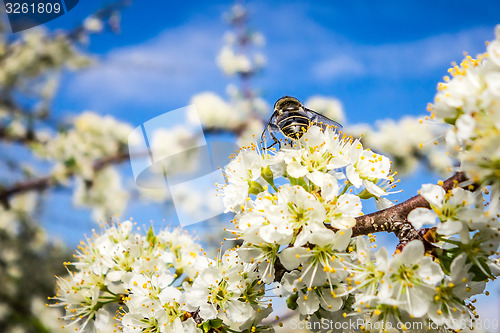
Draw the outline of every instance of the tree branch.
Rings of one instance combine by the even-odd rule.
[[[398,250],[405,246],[404,245],[412,240],[417,239],[422,240],[427,251],[434,247],[425,238],[425,234],[429,229],[416,230],[413,226],[407,219],[408,214],[414,209],[419,207],[426,208],[430,208],[429,204],[421,195],[417,195],[399,204],[389,208],[369,214],[361,216],[356,218],[356,224],[352,229],[352,237],[370,234],[380,232],[393,232],[399,239]],[[468,180],[464,172],[458,172],[443,182],[442,186],[445,191],[448,191]],[[287,272],[277,257],[274,265],[275,271],[275,281],[280,281],[283,274]],[[338,230],[327,225],[327,226],[334,231]]]
[[[41,191],[50,187],[57,185],[57,183],[52,176],[46,176],[40,178],[32,179],[16,183],[10,187],[6,188],[0,188],[0,201],[5,207],[9,207],[8,199],[12,196],[18,194],[30,191]],[[121,163],[129,158],[129,153],[117,153],[117,154],[98,160],[94,163],[93,168],[96,172],[101,170],[107,166],[114,164]],[[71,176],[74,174],[70,174],[67,176]]]
[[[2,142],[25,144],[39,142],[33,130],[28,130],[27,132],[20,136],[16,136],[9,133],[7,129],[4,127],[0,127],[0,138]]]
[[[407,219],[408,214],[414,209],[419,207],[430,208],[429,204],[421,195],[417,195],[399,204],[389,208],[376,212],[362,216],[356,218],[356,224],[353,228],[353,237],[384,231],[395,233],[403,244],[413,239],[419,238],[418,233]],[[462,172],[458,172],[443,182],[442,186],[445,191],[450,190],[458,185],[458,184],[467,180],[466,175]]]
[[[34,190],[41,191],[50,187],[57,185],[57,182],[50,176],[40,177],[42,178],[31,179],[16,183],[9,187],[2,188],[0,184],[0,203],[9,208],[8,200],[11,196],[22,193]],[[98,160],[95,162],[93,167],[94,171],[98,171],[111,164],[119,163],[130,158],[129,153],[116,153],[118,154]],[[8,136],[5,129],[0,127],[0,139],[6,142],[27,143],[36,142],[36,139],[33,134],[28,133],[25,137],[20,137],[16,138]],[[242,134],[246,128],[246,123],[233,130],[219,129],[212,128],[204,129],[204,134],[236,133],[234,134],[238,135]],[[67,175],[72,177],[72,174]]]

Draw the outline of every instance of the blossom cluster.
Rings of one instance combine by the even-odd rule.
[[[232,234],[242,243],[211,260],[192,238],[178,230],[155,233],[150,229],[145,236],[134,231],[131,221],[108,227],[103,235],[96,235],[81,245],[75,262],[67,263],[69,276],[58,278],[59,293],[51,302],[66,309],[65,320],[79,332],[122,330],[126,332],[256,332],[271,329],[262,322],[273,310],[267,294],[272,288],[277,296],[287,298],[287,306],[311,322],[324,319],[340,322],[360,318],[383,331],[389,322],[394,328],[409,322],[419,322],[456,330],[465,320],[472,327],[476,315],[471,297],[484,292],[487,281],[499,275],[498,249],[500,242],[498,218],[485,211],[481,195],[458,187],[446,193],[439,185],[424,185],[420,193],[430,204],[431,209],[417,208],[407,218],[417,227],[437,225],[431,250],[420,240],[413,240],[393,256],[383,247],[375,253],[374,237],[354,236],[355,219],[362,215],[362,202],[374,198],[381,208],[392,205],[385,197],[393,192],[395,182],[389,159],[364,148],[359,141],[342,135],[337,129],[312,126],[300,139],[283,144],[278,152],[252,145],[239,151],[225,169],[227,183],[219,187],[226,209],[235,214]]]
[[[58,86],[58,75],[64,69],[77,69],[90,65],[89,58],[80,53],[72,42],[63,34],[50,34],[41,29],[33,29],[22,33],[19,38],[8,38],[4,31],[2,22],[0,22],[0,96],[0,130],[6,141],[43,141],[45,135],[34,123],[34,119],[47,117],[48,109]]]
[[[256,50],[253,54],[240,50],[250,45],[261,46],[266,42],[264,36],[260,33],[249,29],[245,26],[245,22],[248,18],[248,13],[245,7],[240,4],[235,4],[226,15],[226,18],[236,31],[228,32],[224,35],[225,45],[221,50],[217,58],[217,65],[228,75],[235,75],[233,74],[246,75],[258,72],[264,66],[266,62],[265,56]]]
[[[151,229],[144,235],[134,230],[134,224],[131,220],[105,228],[105,232],[81,243],[75,262],[67,262],[68,276],[58,278],[58,294],[50,299],[50,306],[64,307],[66,314],[62,318],[68,322],[67,326],[78,332],[113,332],[119,330],[127,333],[150,332],[206,332],[212,328],[235,327],[242,331],[256,326],[271,310],[263,299],[264,289],[255,277],[257,273],[247,270],[235,251],[229,250],[215,260],[209,259],[199,244],[190,236],[178,229],[172,231],[164,230],[156,234]]]
[[[40,29],[36,29],[22,34],[22,38],[11,44],[2,34],[0,37],[0,54],[2,57],[2,66],[0,66],[0,85],[4,88],[13,88],[32,79],[42,77],[52,71],[66,67],[74,69],[89,65],[89,59],[78,52],[71,41],[63,34],[52,36]],[[44,91],[50,96],[52,89]]]
[[[413,172],[421,162],[430,169],[442,175],[446,175],[453,171],[453,165],[455,161],[440,143],[438,139],[442,134],[443,130],[442,126],[421,119],[417,117],[405,116],[397,121],[390,119],[377,121],[374,127],[358,125],[350,129],[350,133],[354,134],[358,133],[363,135],[362,142],[377,152],[381,152],[390,156],[393,163],[393,169],[400,174],[407,174]],[[394,138],[398,138],[398,143],[394,145]]]
[[[401,253],[390,256],[384,247],[373,254],[361,237],[357,239],[357,255],[358,265],[354,268],[350,287],[355,296],[355,301],[352,306],[353,313],[373,325],[378,322],[384,327],[401,327],[402,323],[419,322],[426,326],[439,327],[456,330],[465,326],[472,328],[477,317],[472,296],[485,293],[486,282],[500,274],[498,259],[490,259],[492,247],[498,249],[500,235],[497,229],[475,239],[472,246],[455,245],[441,248],[431,255],[425,251],[421,240],[414,240],[405,246]],[[483,246],[480,242],[486,242]]]
[[[44,158],[57,162],[54,168],[54,173],[60,181],[64,181],[67,176],[75,173],[85,179],[91,179],[94,175],[94,164],[97,160],[109,157],[125,151],[128,143],[128,137],[133,128],[125,123],[119,121],[110,116],[103,116],[88,111],[75,118],[73,127],[59,133],[47,142],[35,147],[35,153]]]
[[[275,267],[278,261],[287,271],[280,280],[280,295],[290,297],[293,309],[297,308],[302,315],[311,315],[319,311],[335,312],[343,309],[348,297],[348,277],[354,266],[354,255],[348,251],[356,216],[362,215],[362,201],[374,197],[380,205],[391,205],[385,197],[395,185],[389,158],[364,149],[360,141],[343,137],[333,128],[325,129],[313,126],[298,140],[282,147],[276,154],[269,151],[259,152],[254,145],[242,150],[229,164],[226,169],[227,184],[222,187],[225,209],[235,213],[233,234],[244,242],[238,250],[239,256],[257,271],[261,280],[269,284],[276,280]]]
[[[103,163],[107,159],[114,158],[119,159],[126,155],[129,136],[132,129],[128,124],[119,121],[109,116],[101,116],[92,112],[85,112],[74,119],[74,126],[50,138],[46,142],[33,145],[33,151],[42,158],[55,162],[52,174],[52,178],[58,183],[67,184],[73,175],[76,179],[76,187],[73,200],[78,205],[92,208],[95,220],[104,220],[113,214],[121,213],[124,209],[129,195],[123,187],[120,175],[116,169]]]
[[[497,213],[500,202],[500,167],[500,149],[498,145],[498,139],[500,132],[500,24],[495,29],[496,39],[488,43],[487,52],[474,58],[468,55],[464,58],[460,64],[454,64],[448,71],[450,75],[445,77],[443,82],[439,83],[438,90],[433,104],[429,106],[432,118],[451,125],[446,134],[446,142],[451,154],[458,158],[461,168],[475,184],[491,186],[491,197],[490,212]]]
[[[463,301],[473,295],[483,293],[489,279],[494,280],[500,273],[499,249],[500,241],[500,222],[497,215],[492,215],[489,210],[485,208],[484,199],[480,190],[474,192],[456,187],[446,193],[440,185],[424,184],[419,193],[429,203],[430,208],[417,208],[411,211],[407,219],[417,228],[424,226],[435,227],[432,230],[435,247],[433,251],[443,271],[448,274],[438,289],[428,315],[436,323],[441,325],[446,322],[458,324],[469,317],[465,316],[471,313],[475,315],[473,305],[466,306]],[[448,324],[449,328],[458,328]]]
[[[251,99],[241,95],[241,92],[233,86],[228,87],[229,99],[226,100],[212,92],[202,92],[192,97],[190,103],[194,105],[199,116],[201,122],[204,127],[209,130],[218,129],[232,130],[236,131],[242,128],[248,129],[254,134],[262,131],[262,120],[250,118],[256,115],[262,115],[266,114],[269,108],[267,103],[261,98],[253,95]]]
[[[326,319],[338,321],[359,318],[372,323],[393,323],[393,327],[412,321],[454,329],[465,320],[471,326],[475,313],[470,297],[483,292],[487,281],[499,275],[498,249],[500,239],[498,219],[485,212],[481,195],[457,188],[446,194],[441,186],[424,186],[420,194],[431,203],[432,210],[421,208],[414,210],[408,218],[418,228],[438,222],[434,251],[429,252],[421,240],[414,240],[405,246],[402,251],[390,257],[385,247],[374,253],[363,236],[352,238],[357,216],[362,215],[362,201],[374,197],[380,208],[390,206],[391,202],[383,197],[391,193],[394,183],[390,159],[364,148],[358,140],[346,138],[333,129],[324,129],[312,126],[301,138],[281,147],[278,152],[258,151],[254,145],[239,152],[226,168],[227,184],[222,187],[226,210],[235,213],[233,235],[244,242],[238,249],[239,257],[257,272],[260,280],[267,284],[278,282],[278,295],[288,298],[287,305],[311,321]]]
[[[471,181],[446,191],[440,185],[423,185],[419,193],[430,205],[415,209],[406,217],[416,230],[426,226],[424,237],[412,240],[391,256],[386,248],[377,249],[373,235],[361,235],[356,225],[363,213],[363,203],[373,199],[380,210],[394,205],[388,198],[396,185],[391,159],[369,149],[359,140],[348,137],[337,129],[311,126],[296,140],[281,143],[279,150],[261,149],[252,144],[238,151],[225,169],[226,184],[219,187],[227,213],[234,214],[234,227],[229,229],[238,245],[210,260],[194,239],[179,230],[141,233],[134,231],[134,223],[130,221],[108,227],[102,235],[95,235],[80,246],[75,262],[67,263],[68,276],[58,278],[59,291],[51,305],[64,307],[69,326],[80,332],[260,332],[273,329],[264,322],[272,310],[269,291],[287,299],[288,307],[310,322],[326,319],[338,322],[360,319],[382,333],[388,327],[404,327],[405,323],[422,323],[443,329],[461,329],[465,321],[473,328],[476,315],[473,296],[486,293],[486,283],[500,275],[499,247],[500,243],[498,161],[498,150],[493,143],[498,141],[498,89],[494,89],[500,69],[500,28],[496,28],[498,39],[488,45],[488,54],[476,59],[468,58],[451,70],[453,78],[441,86],[432,109],[433,117],[451,125],[446,137],[451,156],[429,158],[431,162],[449,169],[451,157],[458,158]],[[69,172],[79,176],[77,196],[95,206],[102,202],[116,210],[103,195],[88,192],[90,179],[99,179],[99,184],[117,199],[117,191],[108,189],[119,181],[105,169],[96,174],[94,166],[96,159],[120,150],[130,130],[110,120],[87,114],[72,130],[61,134],[40,150],[40,154],[59,161],[61,182]],[[232,103],[227,103],[210,92],[193,97],[205,128],[226,128],[239,132],[246,116],[254,112],[256,97],[231,88]],[[417,131],[415,119],[404,119],[398,124],[387,124],[380,132],[398,133],[401,129],[417,134],[402,141],[400,159],[416,153],[414,147],[435,135],[425,129]],[[317,98],[304,104],[341,122],[341,106],[337,101]],[[233,9],[233,24],[238,25],[245,15],[238,6]],[[152,141],[161,146],[170,137],[160,131]],[[234,62],[231,73],[241,75],[251,73]],[[390,146],[387,136],[374,139],[373,146]],[[116,145],[108,151],[100,145],[105,139]],[[186,188],[186,197],[192,207],[195,201]],[[255,131],[262,121],[254,118],[256,126],[244,124]],[[233,110],[247,108],[242,118]],[[68,141],[75,143],[71,150],[61,144]],[[235,107],[237,101],[245,101],[244,106]],[[491,186],[489,198],[484,185]]]
[[[0,134],[3,163],[10,164],[4,170],[0,188],[1,205],[0,210],[0,282],[5,288],[0,297],[0,325],[2,332],[63,332],[56,314],[43,306],[48,290],[53,289],[53,275],[62,273],[61,267],[56,262],[69,255],[68,250],[59,240],[46,233],[40,222],[43,218],[40,213],[48,201],[45,189],[61,184],[48,176],[42,175],[47,164],[34,158],[36,147],[42,147],[51,140],[51,132],[63,128],[63,123],[51,115],[52,101],[57,91],[60,74],[66,70],[79,70],[93,63],[77,44],[76,39],[88,32],[77,28],[72,31],[51,31],[40,27],[13,34],[8,27],[7,17],[1,17],[0,25]],[[100,195],[113,196],[113,188],[108,187],[117,177],[108,178],[111,172],[107,172],[98,179]],[[87,190],[88,184],[78,179],[78,194],[90,194]],[[97,202],[101,211],[110,202],[95,198],[85,203]],[[57,224],[57,219],[60,215],[58,210],[47,215],[52,224]],[[75,202],[84,199],[75,195]],[[33,279],[33,267],[38,271]]]

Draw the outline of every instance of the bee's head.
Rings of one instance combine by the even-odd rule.
[[[297,109],[303,106],[301,103],[297,98],[289,96],[284,96],[277,100],[274,106],[274,110],[278,110]]]

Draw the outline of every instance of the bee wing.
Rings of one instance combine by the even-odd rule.
[[[270,122],[266,125],[266,127],[261,136],[261,140],[266,140],[271,139],[275,141],[278,141],[274,134],[273,133],[277,131],[279,131],[279,127],[276,125]]]
[[[337,129],[343,128],[343,126],[337,122],[329,118],[314,111],[304,107],[304,110],[308,117],[314,125],[316,125],[326,129],[327,127],[332,126],[334,130],[339,130]]]
[[[267,123],[264,130],[261,135],[261,144],[263,144],[264,145],[267,141],[272,140],[274,141],[272,145],[273,145],[280,142],[278,140],[273,133],[275,131],[279,131],[279,129],[277,125],[273,123],[274,115],[273,113],[273,115]]]

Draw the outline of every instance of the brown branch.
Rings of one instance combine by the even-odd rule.
[[[2,188],[0,184],[0,203],[7,207],[8,207],[8,200],[11,196],[33,190],[40,191],[56,185],[58,183],[50,176],[46,176],[44,177],[27,180],[14,184],[7,188]],[[129,153],[118,153],[118,154],[105,158],[96,161],[93,167],[94,171],[98,171],[111,164],[119,163],[130,158]],[[36,142],[37,139],[27,134],[26,137],[10,138],[7,135],[5,129],[0,128],[0,139],[11,142],[24,143]],[[204,133],[207,134],[234,133],[239,136],[246,128],[246,124],[242,124],[233,130],[217,129],[214,128],[204,129]],[[67,175],[72,177],[72,174]]]
[[[0,188],[0,201],[5,207],[9,207],[8,199],[14,195],[19,194],[30,191],[42,191],[50,187],[58,185],[56,181],[53,177],[49,176],[45,176],[40,178],[32,179],[16,183],[11,186],[7,188]],[[94,164],[93,169],[97,172],[110,165],[120,163],[128,159],[130,155],[127,153],[120,153],[98,160]],[[72,176],[73,172],[67,175]]]
[[[94,171],[99,171],[103,169],[103,168],[112,164],[117,164],[129,159],[130,155],[127,153],[116,153],[118,154],[114,155],[99,160],[94,163]]]
[[[403,245],[412,239],[421,238],[418,233],[407,219],[408,214],[414,209],[419,207],[430,208],[429,204],[421,195],[417,195],[397,205],[386,209],[356,218],[356,224],[353,228],[353,237],[361,235],[365,235],[382,231],[395,233]],[[454,175],[443,182],[442,186],[445,191],[450,190],[458,185],[458,184],[467,180],[466,176],[463,172],[459,172]]]
[[[352,237],[370,234],[380,232],[393,232],[399,239],[400,243],[397,248],[400,249],[411,240],[418,239],[422,240],[427,250],[434,248],[425,238],[425,232],[429,229],[416,230],[413,226],[407,219],[408,214],[414,209],[419,207],[426,208],[430,208],[429,204],[421,195],[417,195],[399,204],[389,208],[369,214],[361,216],[356,218],[356,223],[352,230]],[[443,182],[442,186],[445,191],[448,191],[468,180],[464,172],[458,172]],[[277,257],[274,265],[275,271],[275,281],[280,281],[283,274],[287,272]],[[336,229],[326,225],[335,231]]]
[[[21,136],[17,136],[10,134],[6,128],[4,127],[0,127],[0,138],[2,142],[17,143],[22,144],[26,144],[39,142],[33,130],[29,130],[24,134]]]

